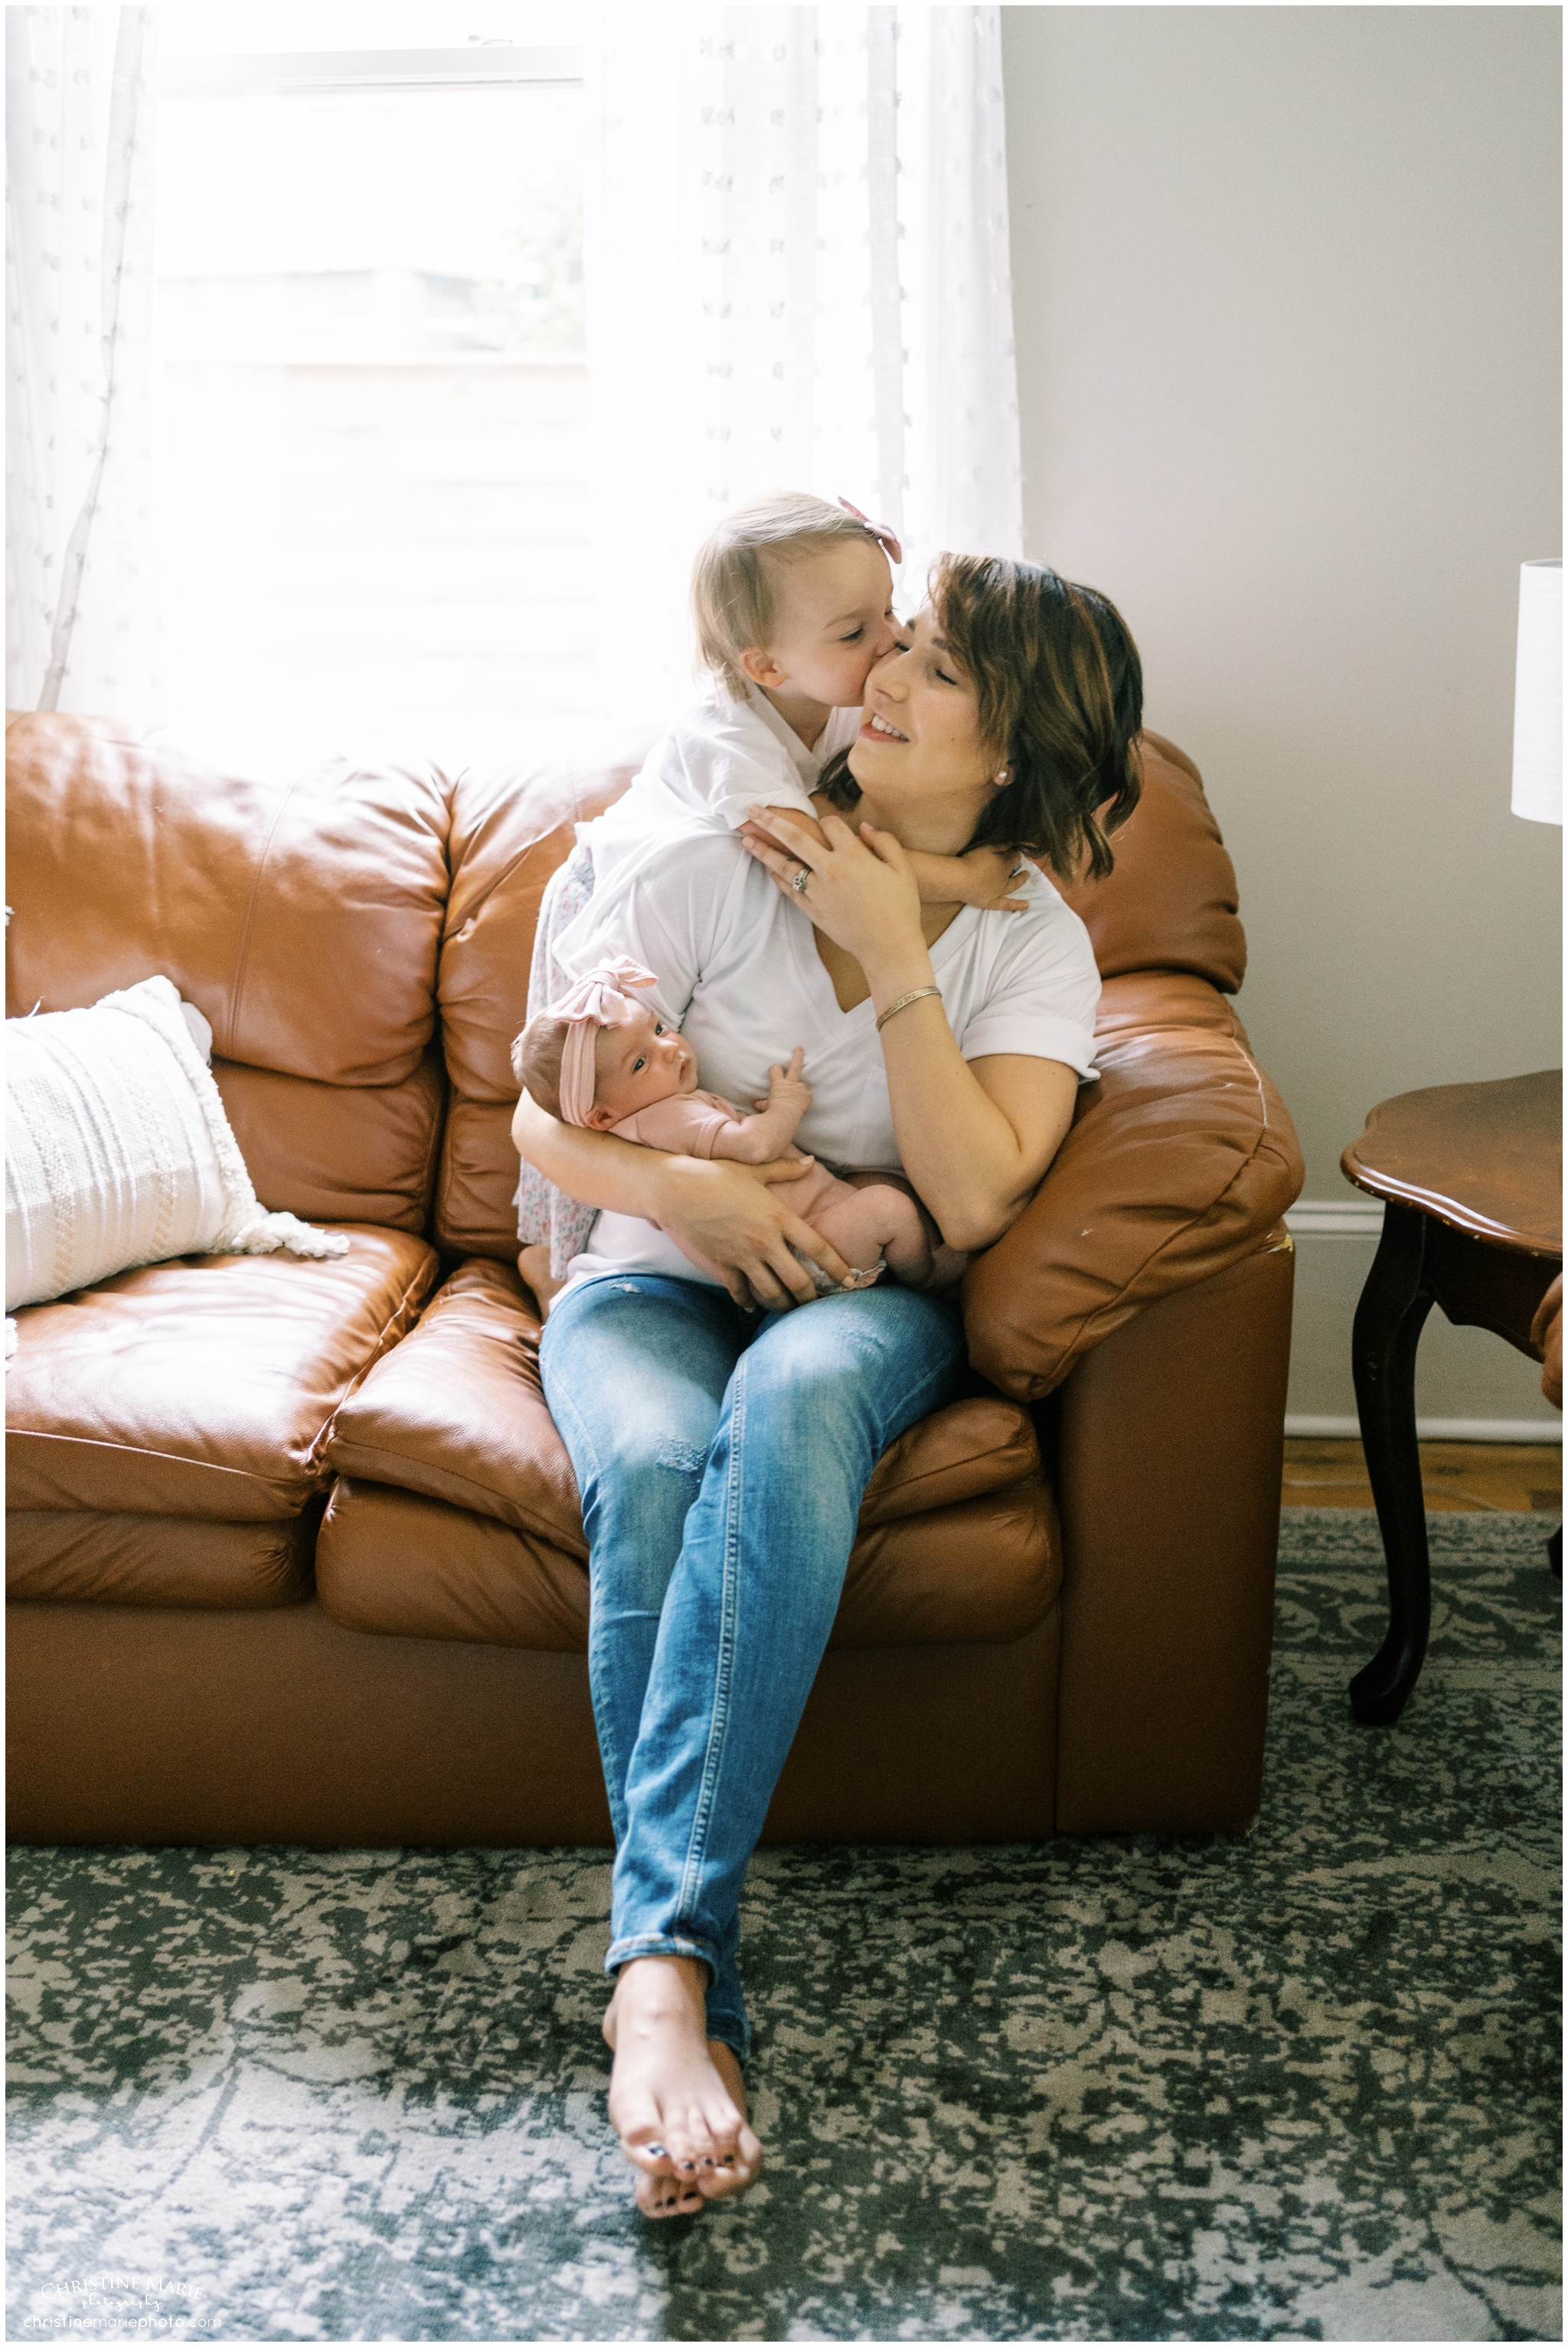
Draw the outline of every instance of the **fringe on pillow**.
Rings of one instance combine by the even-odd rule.
[[[346,1254],[350,1242],[343,1235],[327,1232],[307,1224],[287,1211],[269,1212],[224,1241],[223,1252],[257,1255],[285,1250],[297,1256],[321,1258]]]

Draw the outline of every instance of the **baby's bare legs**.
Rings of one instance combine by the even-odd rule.
[[[947,1245],[933,1218],[905,1177],[892,1174],[862,1171],[846,1174],[844,1185],[863,1192],[889,1193],[907,1201],[917,1215],[926,1243],[928,1268],[924,1277],[918,1273],[919,1255],[912,1249],[906,1259],[916,1268],[907,1271],[889,1248],[886,1259],[901,1284],[927,1292],[944,1293],[958,1286],[970,1258],[968,1254]],[[815,1227],[820,1227],[820,1216],[815,1214],[811,1217]]]
[[[932,1277],[933,1254],[915,1199],[886,1184],[846,1190],[810,1214],[813,1227],[834,1245],[854,1269],[866,1270],[882,1257],[903,1285],[923,1289]]]

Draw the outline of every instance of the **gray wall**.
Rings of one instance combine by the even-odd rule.
[[[1010,7],[1002,12],[1028,552],[1111,593],[1141,641],[1149,721],[1197,759],[1237,866],[1253,963],[1241,1007],[1256,1047],[1289,1102],[1308,1153],[1307,1199],[1352,1201],[1337,1162],[1370,1105],[1394,1092],[1559,1063],[1561,834],[1508,814],[1513,652],[1520,560],[1560,552],[1560,12],[1551,7]],[[1349,1412],[1348,1315],[1369,1238],[1303,1238],[1294,1411]],[[1428,1416],[1551,1419],[1530,1365],[1493,1339],[1442,1327],[1425,1340],[1419,1406]]]

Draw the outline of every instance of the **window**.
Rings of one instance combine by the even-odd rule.
[[[157,219],[172,715],[178,720],[313,734],[395,736],[448,760],[523,747],[547,751],[590,711],[579,55],[565,40],[570,11],[273,5],[166,9]]]

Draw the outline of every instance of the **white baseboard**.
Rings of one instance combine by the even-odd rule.
[[[1384,1217],[1381,1204],[1363,1194],[1356,1198],[1327,1200],[1299,1199],[1284,1218],[1293,1237],[1332,1237],[1378,1240]]]
[[[1417,1437],[1419,1440],[1561,1445],[1563,1440],[1562,1420],[1418,1418]],[[1358,1439],[1360,1426],[1355,1417],[1287,1414],[1284,1424],[1287,1439]]]

